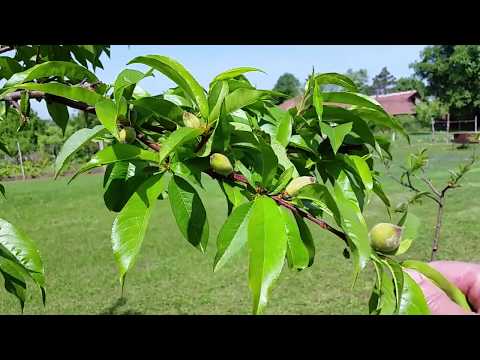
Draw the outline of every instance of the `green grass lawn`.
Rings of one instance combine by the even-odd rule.
[[[135,267],[127,276],[124,298],[120,298],[120,287],[110,244],[110,230],[115,215],[104,208],[101,191],[102,177],[98,175],[82,176],[68,186],[65,179],[5,183],[8,200],[1,200],[0,216],[24,229],[39,245],[45,264],[47,284],[47,306],[42,306],[39,292],[31,285],[25,309],[25,314],[250,314],[251,302],[247,282],[248,265],[246,251],[235,257],[216,275],[212,271],[216,235],[226,216],[226,205],[216,184],[212,182],[205,183],[212,195],[206,202],[210,225],[210,242],[207,253],[203,255],[184,240],[176,226],[167,201],[160,202],[152,217],[149,229]],[[317,250],[314,266],[297,274],[285,269],[271,295],[266,314],[365,314],[373,280],[373,272],[370,268],[362,274],[355,288],[351,290],[352,264],[342,256],[342,241],[311,225]],[[480,195],[480,168],[478,164],[476,169],[464,179],[464,187],[449,192],[438,258],[480,262]],[[429,170],[436,184],[448,177],[447,170],[468,157],[474,149],[460,150],[444,143],[428,145],[431,155]],[[432,203],[426,201],[412,211],[422,219],[420,235],[407,255],[412,258],[426,260],[429,255],[436,210]],[[388,220],[387,213],[380,201],[374,198],[368,207],[366,216],[369,225]],[[0,293],[0,314],[19,314],[19,306],[15,299],[1,288]],[[394,153],[397,161],[403,161],[407,153],[422,146],[422,140],[430,141],[429,136],[423,137],[415,137],[411,147],[398,143]],[[386,176],[382,182],[395,204],[408,195],[393,181]]]

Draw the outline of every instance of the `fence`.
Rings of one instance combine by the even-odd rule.
[[[435,132],[445,131],[447,136],[447,144],[449,141],[449,135],[452,134],[454,135],[459,134],[478,133],[478,121],[477,116],[472,120],[450,120],[450,116],[451,115],[447,114],[446,119],[432,119],[432,141],[435,141]]]

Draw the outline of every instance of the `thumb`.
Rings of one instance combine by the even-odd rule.
[[[406,271],[421,288],[423,292],[428,306],[430,310],[432,315],[470,315],[475,314],[471,312],[467,312],[449,298],[448,295],[435,285],[427,278],[423,275],[415,271],[410,269],[406,269]]]

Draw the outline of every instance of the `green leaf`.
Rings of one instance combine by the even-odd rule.
[[[416,238],[418,229],[420,225],[420,220],[414,215],[409,212],[405,216],[404,223],[399,226],[403,226],[402,240],[399,247],[393,255],[400,255],[404,253],[408,250],[412,243],[415,238]]]
[[[284,168],[285,169],[293,168],[293,177],[297,177],[300,175],[299,174],[295,166],[288,157],[286,150],[286,148],[277,141],[273,139],[272,139],[271,143],[271,147],[278,160],[278,164]]]
[[[26,233],[5,220],[0,219],[0,244],[8,253],[8,254],[27,270],[30,276],[41,289],[44,303],[45,303],[45,281],[43,264],[40,255],[40,253],[36,245]]]
[[[269,187],[276,173],[278,165],[278,161],[277,157],[272,149],[272,147],[265,143],[261,142],[259,147],[260,153],[256,158],[255,165],[255,170],[261,175],[262,181],[262,185],[265,187]]]
[[[181,124],[183,123],[182,117],[183,113],[183,109],[170,101],[154,96],[149,96],[147,97],[143,97],[134,101],[133,104],[136,108],[141,108],[145,110],[157,117],[174,122],[174,123]]]
[[[358,276],[359,271],[365,267],[372,253],[368,233],[368,228],[360,209],[358,203],[348,198],[338,183],[335,183],[334,190],[335,200],[341,215],[341,226],[342,228],[353,245],[352,253],[354,254],[355,268],[354,279]]]
[[[342,144],[345,137],[351,131],[352,127],[352,123],[347,123],[339,125],[332,127],[324,122],[320,122],[320,127],[323,134],[327,136],[329,140],[334,153],[336,153]]]
[[[289,112],[283,112],[282,117],[281,115],[280,120],[276,128],[276,132],[275,137],[278,142],[279,143],[284,147],[286,147],[290,141],[290,139],[292,132],[292,118]]]
[[[360,176],[365,187],[370,192],[373,188],[373,180],[371,171],[367,163],[362,157],[355,155],[348,155],[348,158],[352,160],[356,168],[358,173]]]
[[[57,178],[63,168],[74,153],[79,150],[81,146],[82,146],[94,138],[106,131],[102,125],[98,125],[91,129],[86,128],[78,130],[67,139],[61,149],[56,159],[55,166],[55,178]]]
[[[47,109],[53,121],[62,129],[62,134],[64,135],[65,134],[65,130],[69,119],[69,114],[67,106],[62,104],[51,102],[47,102]]]
[[[191,128],[181,127],[176,130],[172,133],[169,136],[161,145],[161,148],[159,154],[159,163],[161,164],[167,157],[167,156],[179,146],[185,143],[194,139],[203,133],[202,129]]]
[[[10,293],[18,299],[20,303],[22,314],[23,312],[26,296],[26,291],[27,285],[23,275],[23,270],[19,265],[12,261],[4,257],[0,256],[0,271],[4,277],[5,287],[6,291]]]
[[[418,285],[411,277],[408,273],[404,272],[404,283],[399,310],[399,315],[429,315],[430,311],[421,288]]]
[[[211,84],[220,81],[234,78],[245,73],[250,72],[255,72],[253,71],[265,73],[264,71],[256,68],[250,67],[239,67],[237,68],[233,68],[223,72],[219,74],[212,80]]]
[[[154,55],[149,55],[145,56],[138,56],[127,64],[140,63],[150,66],[164,74],[181,87],[190,98],[197,104],[204,119],[207,119],[209,114],[209,108],[207,99],[204,90],[189,72],[178,62],[166,56]]]
[[[287,248],[287,237],[285,231],[285,225],[283,217],[277,204],[270,198],[266,196],[260,196],[255,200],[248,226],[249,268],[249,284],[253,297],[253,313],[258,315],[262,313],[267,303],[270,290],[282,270]]]
[[[373,98],[363,94],[345,91],[340,92],[323,92],[322,95],[325,102],[332,103],[336,103],[347,104],[355,106],[364,107],[379,111],[387,114],[381,105]]]
[[[51,95],[57,96],[84,103],[91,106],[95,106],[96,103],[104,99],[102,96],[95,92],[81,87],[75,86],[71,86],[59,83],[53,82],[43,84],[37,83],[28,83],[15,85],[14,87],[8,88],[1,93],[0,94],[0,99],[10,92],[14,89],[20,89],[41,91]]]
[[[0,184],[0,193],[4,196],[2,197],[6,198],[5,192],[5,188],[3,184]]]
[[[6,83],[4,87],[16,86],[18,84],[31,81],[35,79],[51,77],[66,77],[75,82],[79,82],[83,80],[86,80],[90,82],[96,82],[98,79],[95,74],[89,71],[88,69],[73,62],[61,61],[50,61],[36,65],[22,72],[19,72],[13,75]]]
[[[141,160],[150,161],[158,163],[158,154],[150,151],[145,150],[133,145],[116,143],[96,153],[87,164],[81,167],[73,177],[68,181],[70,182],[80,174],[90,170],[94,168],[106,165],[120,161],[132,160],[136,159]]]
[[[225,98],[225,114],[229,114],[239,109],[241,109],[256,102],[266,95],[264,91],[253,89],[244,88],[240,88],[235,90],[229,94]]]
[[[0,56],[0,79],[8,79],[14,74],[22,71],[22,68],[20,64],[15,60],[9,57],[5,56]]]
[[[173,176],[168,187],[168,191],[172,212],[179,228],[184,237],[194,246],[205,253],[209,235],[209,225],[205,209],[200,197],[194,188],[185,180],[177,176]]]
[[[303,199],[311,201],[328,213],[332,215],[338,224],[341,225],[341,216],[340,211],[336,203],[334,198],[331,194],[326,186],[318,183],[307,185],[300,189],[299,193],[296,196],[296,198]]]
[[[398,120],[393,117],[389,115],[382,109],[380,110],[376,108],[357,108],[350,110],[355,114],[366,121],[385,127],[393,129],[397,131],[402,135],[409,141],[409,137],[405,130]]]
[[[225,181],[219,179],[218,182],[227,200],[228,210],[229,215],[233,209],[244,203],[248,200],[242,192],[243,188],[236,186],[231,185],[229,182]]]
[[[117,106],[112,100],[108,99],[104,99],[95,105],[96,114],[98,118],[104,127],[113,135],[118,139],[117,116]]]
[[[214,262],[214,272],[218,271],[222,266],[246,244],[248,236],[248,228],[249,216],[252,208],[253,202],[247,202],[236,207],[223,225],[219,232],[217,239],[217,250]]]
[[[336,73],[324,73],[317,75],[314,79],[316,84],[328,84],[337,85],[342,87],[351,92],[358,92],[357,86],[355,84],[348,76],[342,74]]]
[[[312,266],[314,261],[315,253],[315,246],[314,244],[312,235],[309,228],[302,217],[297,214],[295,214],[295,219],[297,223],[298,228],[300,232],[300,236],[308,252],[309,256],[309,258],[308,267]]]
[[[396,309],[399,309],[400,305],[401,297],[404,285],[404,280],[403,271],[400,265],[396,262],[390,259],[384,259],[383,262],[390,272],[392,277],[394,286],[396,303]]]
[[[184,179],[190,183],[199,186],[200,188],[204,188],[201,182],[201,174],[200,170],[192,166],[185,162],[174,162],[170,167],[174,174]]]
[[[271,193],[270,191],[270,195],[274,195],[278,194],[283,191],[290,181],[292,179],[294,168],[295,167],[291,166],[281,174],[275,186],[275,188]]]
[[[208,118],[208,123],[211,123],[218,119],[220,115],[222,106],[224,102],[224,100],[227,95],[229,90],[228,83],[225,81],[220,81],[215,83],[211,90],[208,98],[208,102],[210,111]]]
[[[320,125],[322,121],[323,109],[323,99],[322,95],[319,90],[319,86],[317,81],[315,81],[315,83],[313,93],[313,102],[315,110],[316,113],[318,118],[319,123]]]
[[[158,196],[164,191],[168,183],[169,177],[167,173],[155,175],[149,178],[139,187],[128,201],[113,223],[111,239],[114,256],[119,268],[121,282],[123,287],[126,273],[132,266],[140,250],[148,225],[151,214],[157,201]]]
[[[388,197],[384,192],[382,187],[379,181],[375,178],[373,178],[373,190],[382,201],[385,205],[387,208],[388,211],[391,205],[390,201]]]
[[[299,228],[299,222],[304,222],[300,217],[296,216],[289,210],[284,207],[280,208],[285,224],[285,230],[287,237],[287,250],[286,255],[289,268],[300,271],[308,267],[312,264],[315,250],[312,237],[307,226],[303,223],[302,233]]]
[[[132,69],[125,69],[119,73],[115,81],[114,86],[114,97],[117,102],[123,95],[125,90],[128,88],[130,89],[131,93],[126,96],[128,99],[132,94],[136,84],[140,81],[145,78],[145,74],[140,71]]]
[[[106,207],[111,211],[117,212],[121,211],[133,193],[149,175],[145,170],[145,168],[148,164],[147,162],[139,161],[134,161],[130,162],[124,161],[120,161],[108,165],[104,177],[104,194],[103,196]]]

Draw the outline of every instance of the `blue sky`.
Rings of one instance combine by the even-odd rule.
[[[104,70],[99,69],[96,74],[104,82],[113,82],[117,74],[126,67],[127,62],[137,56],[149,54],[159,54],[171,57],[182,63],[197,79],[203,86],[207,87],[210,80],[217,74],[232,67],[247,66],[257,67],[263,70],[268,74],[256,73],[248,74],[249,80],[259,88],[271,89],[280,75],[286,72],[292,73],[303,83],[313,66],[316,72],[345,72],[348,68],[357,69],[363,68],[367,69],[370,79],[380,71],[385,65],[396,78],[413,74],[408,65],[418,59],[421,51],[426,45],[313,45],[309,46],[301,45],[260,46],[256,45],[168,45],[114,45],[111,49],[111,58],[103,58]],[[152,94],[158,93],[174,85],[171,81],[157,72],[155,77],[143,80],[140,85]],[[35,102],[32,105],[42,118],[48,117],[45,107]],[[148,69],[141,65],[132,65],[127,67],[143,70]]]

